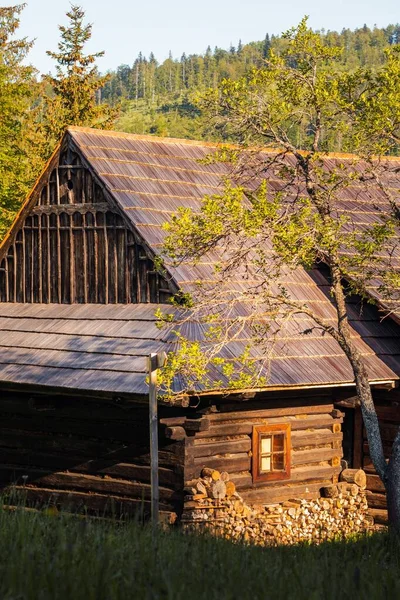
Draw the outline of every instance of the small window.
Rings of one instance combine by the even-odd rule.
[[[278,424],[280,425],[253,426],[252,456],[253,454],[252,467],[253,482],[285,479],[290,477],[290,457],[291,453],[290,440],[290,424]]]

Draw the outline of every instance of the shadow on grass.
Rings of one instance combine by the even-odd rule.
[[[185,535],[178,531],[159,531],[153,540],[150,527],[131,522],[118,526],[112,523],[74,517],[65,513],[54,514],[18,509],[12,511],[0,510],[0,598],[56,599],[62,598],[108,600],[138,598],[182,600],[193,599],[257,599],[276,598],[288,599],[400,598],[400,542],[384,533],[360,537],[347,541],[325,543],[318,546],[306,546],[271,548],[252,547],[206,536]]]

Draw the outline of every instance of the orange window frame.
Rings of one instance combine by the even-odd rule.
[[[291,429],[290,424],[276,424],[272,425],[253,426],[252,443],[252,474],[253,482],[274,481],[290,478],[291,462]],[[267,472],[262,472],[261,465],[262,456],[268,456],[273,464],[274,457],[278,454],[283,456],[283,469],[272,469]],[[265,437],[271,437],[271,451],[266,455],[261,452],[261,440]],[[283,436],[283,450],[274,451],[274,438]]]

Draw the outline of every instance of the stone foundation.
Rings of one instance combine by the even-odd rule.
[[[182,522],[183,529],[191,531],[208,531],[214,535],[258,545],[269,546],[307,542],[317,543],[362,532],[370,528],[371,521],[367,514],[368,507],[365,491],[357,485],[344,482],[324,488],[320,491],[329,496],[310,501],[294,499],[283,503],[263,506],[248,506],[232,487],[227,485],[227,474],[223,474],[225,488],[233,490],[229,498],[224,491],[224,485],[219,485],[208,475],[193,482],[185,491],[194,492],[200,488],[201,493],[186,493]],[[214,477],[218,478],[219,473],[215,472]]]

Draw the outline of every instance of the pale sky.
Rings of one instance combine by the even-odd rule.
[[[184,53],[203,53],[208,45],[228,48],[231,43],[236,46],[239,39],[244,43],[264,39],[266,33],[277,34],[297,24],[306,13],[310,16],[309,24],[315,29],[340,30],[345,27],[353,29],[364,25],[381,27],[400,21],[400,3],[396,0],[337,0],[328,2],[321,0],[246,0],[200,0],[190,3],[186,0],[75,0],[85,10],[87,21],[93,22],[93,36],[87,51],[105,50],[105,56],[97,62],[100,70],[114,69],[121,64],[132,64],[140,50],[147,57],[152,50],[159,61],[163,61],[171,50],[174,58],[178,58]],[[70,6],[69,0],[27,0],[27,6],[22,15],[19,35],[37,39],[35,45],[29,56],[30,62],[42,72],[47,72],[53,68],[53,62],[46,54],[46,50],[56,50],[59,37],[58,24],[67,24],[65,14]],[[11,0],[0,0],[0,7],[12,4]]]

